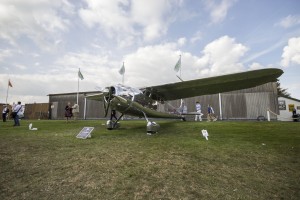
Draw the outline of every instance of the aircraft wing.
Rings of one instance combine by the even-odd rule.
[[[155,100],[172,100],[197,96],[212,94],[220,93],[243,89],[249,88],[261,85],[270,82],[276,82],[278,77],[282,75],[283,71],[281,69],[271,68],[268,69],[264,69],[245,72],[226,75],[207,78],[193,80],[174,83],[162,85],[143,88],[143,89],[147,95],[148,93],[150,97]]]
[[[85,96],[87,97],[85,98],[92,100],[103,101],[103,98],[105,94],[102,92],[99,93]]]

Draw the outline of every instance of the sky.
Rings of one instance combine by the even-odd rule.
[[[79,67],[84,79],[79,81],[79,92],[96,91],[104,87],[122,83],[122,76],[119,72],[124,62],[125,69],[124,84],[133,87],[143,87],[178,82],[174,68],[181,55],[181,79],[189,80],[265,68],[281,68],[284,72],[279,80],[282,87],[294,98],[300,99],[300,0],[150,0],[25,0],[0,0],[0,103],[5,103],[8,90],[8,103],[20,101],[24,103],[45,103],[49,101],[48,94],[78,92],[78,75]],[[8,87],[9,79],[13,87]]]

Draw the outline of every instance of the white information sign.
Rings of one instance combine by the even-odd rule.
[[[90,138],[91,138],[91,132],[93,131],[94,127],[84,127],[76,137],[77,138],[83,139]]]
[[[203,129],[202,132],[203,137],[207,138],[205,139],[208,140],[208,135],[209,137],[208,131]]]

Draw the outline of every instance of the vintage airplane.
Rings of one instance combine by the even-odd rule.
[[[213,77],[180,82],[142,88],[137,89],[137,88],[130,87],[119,84],[114,86],[107,87],[99,93],[97,94],[86,96],[87,99],[103,101],[104,103],[105,118],[108,114],[109,108],[112,112],[117,111],[122,114],[115,120],[112,119],[112,115],[106,124],[107,129],[111,130],[119,127],[119,121],[125,114],[134,116],[143,117],[147,120],[147,133],[151,134],[157,132],[160,125],[148,119],[151,118],[161,118],[180,119],[185,120],[184,116],[180,113],[166,113],[157,111],[156,108],[157,102],[163,103],[166,101],[187,98],[197,96],[220,93],[254,87],[270,82],[276,82],[278,77],[282,75],[283,73],[282,69],[270,68],[268,69],[264,69],[245,72],[226,75]]]

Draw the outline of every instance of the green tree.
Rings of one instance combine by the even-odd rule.
[[[277,88],[278,96],[281,96],[291,98],[290,93],[287,92],[287,88],[283,89],[282,87],[281,89],[280,83],[281,82],[277,81]]]

